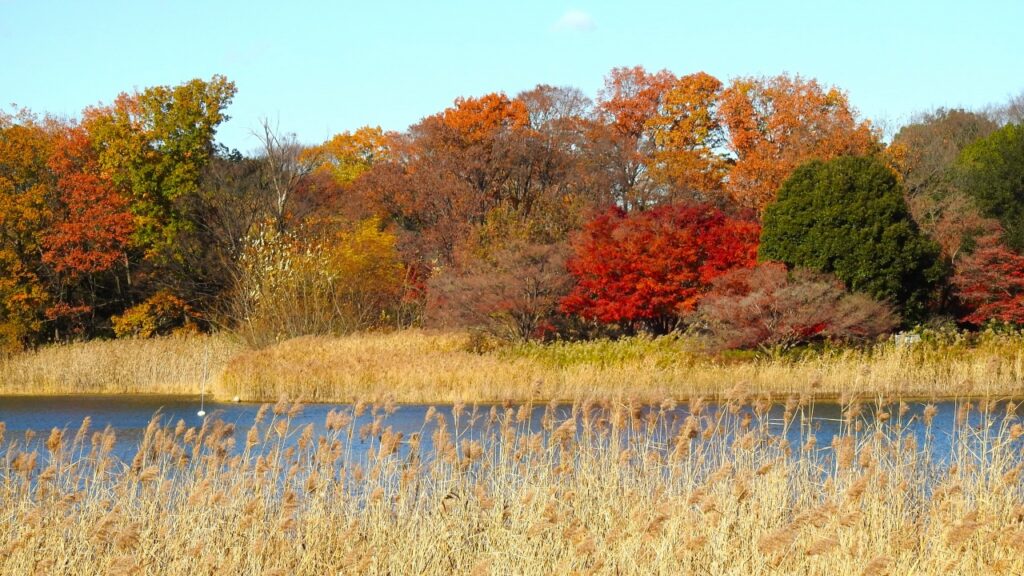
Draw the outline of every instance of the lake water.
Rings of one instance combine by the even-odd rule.
[[[52,428],[66,429],[73,434],[86,416],[91,417],[91,430],[101,430],[108,426],[116,430],[117,440],[113,454],[128,461],[133,455],[153,414],[160,414],[162,424],[172,425],[182,420],[186,427],[201,426],[204,418],[197,415],[200,405],[200,398],[171,396],[69,396],[65,397],[0,397],[0,420],[6,427],[5,444],[17,441],[24,447],[25,433],[30,430],[37,433],[32,443],[42,443]],[[893,432],[899,429],[904,436],[913,436],[924,446],[927,433],[932,435],[928,445],[938,459],[943,459],[950,449],[958,406],[952,402],[939,402],[934,405],[939,409],[930,428],[925,425],[923,414],[926,404],[922,402],[907,403],[901,415],[898,404],[884,408],[890,418],[886,429]],[[820,448],[827,450],[834,435],[849,432],[849,425],[844,428],[842,407],[834,403],[819,403],[800,412],[795,423],[786,430],[782,429],[783,405],[773,406],[767,413],[768,425],[776,434],[785,434],[792,445],[801,446],[812,432]],[[429,434],[435,424],[425,422],[430,405],[401,405],[383,420],[383,424],[408,437],[411,433],[420,433],[425,440],[424,447],[429,449]],[[216,418],[235,425],[240,440],[252,425],[260,408],[259,404],[208,402],[204,404],[207,419]],[[491,406],[476,407],[477,419],[470,418],[473,407],[468,407],[456,423],[448,406],[437,406],[437,413],[444,415],[451,429],[462,439],[471,439],[482,429]],[[325,431],[329,411],[351,407],[343,404],[306,404],[290,424],[293,431],[312,423],[316,433]],[[670,439],[688,414],[686,404],[682,403],[670,412],[666,426],[655,432],[661,439]],[[988,420],[996,427],[1005,417],[1020,419],[1024,414],[1024,407],[1009,412],[1004,401],[994,407]],[[865,404],[860,418],[862,429],[870,429],[876,417],[875,405]],[[531,431],[540,431],[546,406],[534,407],[528,426]],[[967,419],[968,424],[978,429],[985,420],[979,410],[973,409]],[[372,414],[368,411],[356,420],[356,429],[372,421]],[[556,408],[558,418],[566,418],[571,412],[570,405]],[[755,415],[748,405],[733,417],[740,419],[746,414]],[[356,440],[355,451],[372,443],[370,439]],[[712,412],[717,409],[713,403],[708,410]]]

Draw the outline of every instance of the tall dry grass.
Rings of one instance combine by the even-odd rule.
[[[302,337],[260,350],[244,352],[229,360],[213,387],[222,396],[265,401],[286,394],[312,400],[352,401],[358,398],[391,396],[400,402],[431,403],[524,401],[536,397],[569,401],[598,396],[628,396],[654,402],[666,397],[684,398],[692,394],[717,395],[739,383],[755,391],[777,394],[809,393],[821,398],[835,398],[843,394],[938,398],[993,395],[1020,397],[1024,392],[1024,339],[1014,336],[988,338],[977,346],[958,344],[879,345],[867,351],[848,349],[807,355],[801,359],[781,358],[751,358],[729,361],[707,356],[686,339],[664,338],[526,345],[479,353],[470,352],[467,334],[430,334],[419,330],[338,337]]]
[[[208,390],[214,377],[220,373],[227,361],[243,348],[226,337],[191,335],[148,339],[98,340],[78,343],[47,346],[33,351],[0,358],[0,394],[31,394],[36,395],[59,394],[199,394],[204,387]]]
[[[905,397],[950,398],[987,395],[1017,397],[1024,395],[1024,337],[994,335],[973,346],[962,343],[901,346],[883,343],[868,350],[844,349],[808,354],[798,358],[718,358],[707,355],[692,341],[684,338],[639,338],[506,346],[479,353],[470,351],[471,338],[465,334],[408,330],[336,337],[301,337],[255,351],[224,335],[88,342],[54,346],[0,359],[0,394],[109,394],[126,393],[197,394],[204,389],[222,399],[269,401],[285,394],[311,401],[351,402],[359,398],[392,398],[401,403],[432,403],[524,401],[538,398],[571,401],[595,397],[632,397],[647,401],[698,394],[715,396],[739,383],[758,392],[808,394],[827,400],[848,393],[870,397],[880,394]]]
[[[428,413],[421,433],[403,437],[387,425],[391,407],[359,405],[328,414],[321,433],[291,424],[301,407],[284,402],[262,411],[251,430],[209,420],[199,429],[152,422],[133,461],[121,463],[111,456],[113,431],[54,430],[34,449],[19,439],[0,453],[0,572],[7,574],[265,574],[523,574],[705,574],[754,576],[772,574],[933,575],[1024,574],[1024,507],[1022,429],[1012,406],[986,402],[982,412],[963,405],[953,430],[934,429],[934,410],[910,417],[891,405],[876,407],[877,418],[866,420],[857,404],[847,405],[843,430],[829,446],[816,446],[810,426],[793,442],[783,433],[813,408],[791,400],[781,420],[769,421],[766,402],[733,394],[723,410],[713,410],[697,399],[677,422],[672,400],[647,412],[634,403],[576,404],[567,418],[548,408],[538,430],[528,426],[530,410],[515,407]],[[924,418],[927,428],[923,440],[908,432],[909,418]],[[949,444],[947,461],[933,455],[937,443]]]

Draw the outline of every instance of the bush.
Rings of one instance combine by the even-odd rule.
[[[791,267],[802,267],[833,274],[845,283],[849,291],[865,293],[878,300],[888,301],[898,306],[907,320],[916,321],[923,319],[930,300],[946,273],[939,246],[922,235],[912,219],[895,175],[877,159],[844,157],[826,162],[814,161],[800,167],[782,185],[776,202],[768,206],[764,215],[759,257],[763,261],[780,261]]]
[[[378,220],[372,219],[328,232],[302,234],[280,233],[270,226],[259,227],[248,240],[241,256],[232,313],[236,327],[250,344],[262,345],[302,335],[323,334],[343,334],[389,324],[402,298],[405,281],[405,269],[397,253],[395,235],[381,230]]]
[[[799,344],[823,340],[844,342],[870,340],[898,326],[898,319],[889,306],[862,294],[850,294],[845,291],[841,282],[832,275],[799,268],[790,273],[782,263],[762,263],[754,268],[737,270],[718,278],[698,308],[698,316],[709,331],[715,348],[719,350],[741,348],[784,349]]]
[[[573,243],[573,254],[567,266],[577,283],[562,304],[564,312],[579,314],[585,319],[646,329],[658,333],[668,332],[676,326],[681,315],[692,311],[715,278],[729,270],[754,265],[759,228],[757,224],[729,217],[709,205],[665,205],[630,215],[616,208],[591,221]]]
[[[112,317],[113,330],[118,338],[134,337],[145,338],[167,335],[173,332],[193,332],[198,330],[197,321],[200,317],[187,302],[167,291],[160,291],[141,303],[125,310],[121,315]]]
[[[498,252],[491,258],[478,257],[464,267],[443,272],[431,280],[429,285],[428,312],[431,323],[485,331],[498,337],[513,340],[543,339],[555,333],[559,319],[559,302],[568,293],[572,282],[565,268],[565,245],[516,244]]]

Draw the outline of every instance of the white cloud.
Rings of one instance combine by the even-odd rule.
[[[566,31],[588,32],[596,29],[596,24],[591,15],[586,12],[579,10],[567,10],[554,25],[553,29],[557,31]]]

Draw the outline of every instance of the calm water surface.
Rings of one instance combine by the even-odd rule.
[[[113,454],[125,459],[132,457],[151,418],[158,413],[163,424],[173,425],[182,420],[186,426],[201,426],[204,418],[197,415],[200,405],[199,397],[161,396],[69,396],[65,397],[0,397],[0,420],[6,427],[5,444],[16,441],[24,445],[25,432],[31,430],[37,434],[34,443],[42,442],[52,428],[66,429],[73,434],[86,416],[91,417],[91,430],[100,430],[110,425],[116,432],[118,440]],[[784,431],[782,426],[783,406],[774,406],[767,415],[774,433],[783,434],[795,447],[803,444],[808,434],[814,433],[819,448],[827,450],[835,433],[849,433],[848,426],[844,431],[841,406],[833,403],[819,403],[801,413],[794,425]],[[407,436],[419,432],[426,441],[423,446],[429,449],[429,433],[435,424],[424,424],[429,405],[402,405],[384,419],[384,425]],[[204,406],[207,419],[216,418],[235,425],[240,439],[255,420],[260,404],[219,403],[206,401]],[[949,452],[958,408],[953,402],[940,402],[932,425],[929,447],[940,460]],[[894,405],[886,410],[894,417],[886,428],[893,432],[900,426],[906,435],[915,436],[922,445],[929,431],[922,416],[926,403],[917,402],[907,404],[908,410],[897,419],[898,406]],[[462,414],[458,423],[453,420],[450,406],[437,406],[438,413],[445,415],[451,429],[458,431],[460,438],[471,439],[483,429],[491,406],[478,407],[475,421],[471,416],[472,406]],[[290,426],[294,431],[312,423],[317,433],[324,431],[328,411],[351,407],[343,404],[305,404]],[[669,439],[688,414],[684,403],[669,415],[666,426],[655,432],[659,440]],[[532,431],[540,431],[545,406],[534,408],[529,426]],[[1007,416],[1006,403],[999,403],[990,420],[996,427]],[[873,423],[875,407],[866,403],[863,408],[862,426],[867,427]],[[974,409],[968,421],[976,429],[983,425],[982,415]],[[368,410],[357,422],[356,428],[373,421]],[[372,444],[372,439],[356,440],[355,451]],[[570,415],[571,407],[562,405],[557,411],[560,418]],[[1008,417],[1019,419],[1024,415],[1024,409],[1019,407]],[[709,410],[713,413],[717,408],[712,404]]]

